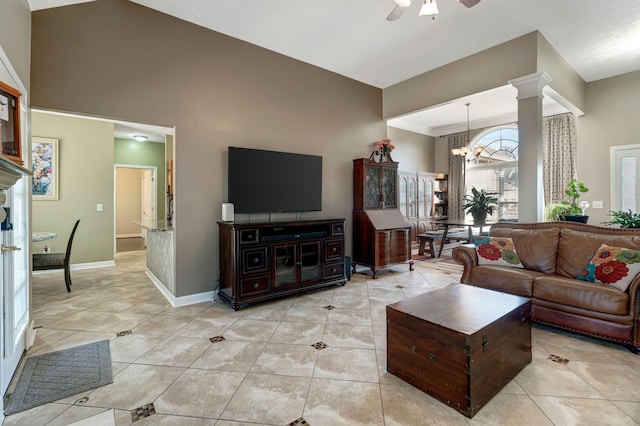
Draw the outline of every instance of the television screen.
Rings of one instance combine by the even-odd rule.
[[[304,211],[322,211],[322,156],[317,156],[243,148],[229,147],[228,168],[228,201],[234,205],[234,212],[239,213],[289,212]]]

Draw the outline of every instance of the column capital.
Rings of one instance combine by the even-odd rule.
[[[549,84],[553,79],[544,71],[509,80],[508,82],[518,90],[518,99],[524,99],[537,96],[538,97],[543,97],[543,88]]]

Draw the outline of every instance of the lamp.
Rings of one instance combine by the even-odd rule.
[[[436,1],[437,0],[424,0],[421,8],[419,12],[419,16],[430,15],[432,15],[432,18],[435,19],[435,15],[439,13],[438,7]]]
[[[147,140],[148,138],[147,136],[143,135],[133,135],[133,138],[137,141],[142,142]]]
[[[469,109],[470,103],[466,103],[467,111],[467,131],[465,141],[465,145],[459,148],[452,148],[451,151],[452,155],[465,157],[471,150],[469,146],[470,140],[470,134],[469,113]],[[475,153],[475,148],[473,153],[477,156]],[[481,151],[484,150],[483,146]]]
[[[478,145],[474,147],[472,151],[473,151],[474,156],[477,157],[484,151],[485,147],[480,145]]]

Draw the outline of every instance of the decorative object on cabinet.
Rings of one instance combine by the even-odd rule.
[[[396,148],[392,143],[391,139],[387,138],[380,140],[376,142],[376,150],[371,154],[370,159],[377,159],[378,162],[385,163],[393,160],[391,158],[391,151]]]
[[[362,265],[371,268],[373,274],[373,278],[377,278],[377,270],[401,263],[408,263],[411,271],[414,263],[411,259],[411,226],[406,220],[398,208],[398,163],[391,160],[385,163],[376,162],[373,158],[365,159],[354,159],[354,201],[353,256],[352,271],[356,272],[356,265]]]
[[[33,173],[32,186],[32,195],[34,200],[58,200],[58,187],[59,177],[58,162],[58,139],[32,137],[32,169]]]
[[[0,81],[0,142],[2,145],[1,155],[21,166],[23,164],[22,159],[22,142],[20,138],[21,133],[20,120],[20,92],[7,84]]]
[[[328,219],[322,220],[258,223],[244,223],[218,222],[220,238],[220,285],[218,294],[221,299],[230,303],[234,310],[240,309],[243,305],[281,297],[323,287],[346,284],[344,245],[344,228],[346,219]]]

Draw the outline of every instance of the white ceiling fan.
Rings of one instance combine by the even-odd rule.
[[[413,0],[393,0],[397,4],[386,19],[389,21],[394,21],[400,18],[404,12],[404,10],[412,4]],[[419,13],[420,16],[427,15],[434,15],[439,13],[437,5],[436,0],[422,0],[423,5],[422,6]],[[456,0],[468,8],[470,8],[474,6],[480,2],[480,0]]]

